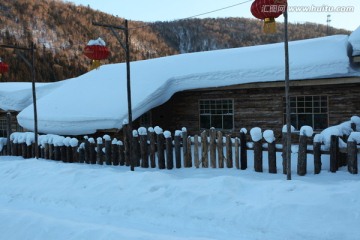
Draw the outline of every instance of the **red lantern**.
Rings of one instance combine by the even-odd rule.
[[[7,73],[9,69],[9,68],[8,64],[5,63],[1,61],[1,58],[0,61],[0,76],[2,76],[2,74]]]
[[[85,48],[84,51],[84,55],[93,60],[93,62],[91,68],[91,69],[98,68],[100,65],[100,60],[103,60],[108,58],[110,54],[110,53],[109,49],[105,46],[105,42],[100,38],[96,40],[91,40]]]
[[[265,33],[275,33],[276,31],[276,26],[275,19],[284,13],[287,7],[287,0],[256,0],[252,3],[251,8],[252,15],[256,17],[256,18],[264,20],[264,29],[263,29]]]

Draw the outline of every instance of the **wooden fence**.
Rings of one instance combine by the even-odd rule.
[[[201,135],[189,136],[185,130],[175,132],[174,137],[169,131],[162,132],[160,128],[147,130],[143,128],[133,132],[131,143],[129,137],[124,137],[123,141],[112,139],[106,135],[102,138],[95,139],[86,137],[79,139],[59,137],[58,141],[54,141],[54,135],[49,135],[42,136],[40,151],[41,158],[69,163],[77,163],[122,166],[130,166],[130,155],[134,162],[136,167],[166,169],[195,167],[196,168],[235,168],[243,170],[248,169],[248,162],[253,160],[255,172],[263,172],[263,154],[268,154],[268,173],[277,173],[277,152],[281,152],[283,174],[286,174],[286,132],[282,135],[281,143],[267,142],[263,139],[256,141],[248,141],[252,137],[241,131],[237,137],[232,137],[214,129],[203,131]],[[358,144],[352,141],[347,143],[347,148],[339,148],[339,136],[331,136],[330,150],[323,150],[323,145],[319,142],[314,142],[312,137],[299,136],[298,146],[297,174],[303,176],[308,173],[307,160],[307,154],[313,154],[314,160],[314,167],[313,172],[318,175],[321,171],[322,161],[322,155],[326,154],[330,155],[330,171],[335,172],[342,166],[348,166],[348,171],[353,174],[358,174]],[[28,141],[11,140],[10,146],[6,145],[1,151],[1,155],[21,156],[25,158],[34,158],[34,144]],[[247,150],[253,150],[253,158],[249,159]],[[128,149],[131,144],[132,154]]]

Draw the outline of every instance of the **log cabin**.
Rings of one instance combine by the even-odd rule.
[[[226,132],[237,133],[242,128],[259,127],[263,129],[272,129],[279,135],[284,122],[285,110],[284,58],[283,43],[268,45],[186,54],[135,62],[131,63],[132,110],[134,126],[159,126],[167,130],[174,130],[186,127],[191,135],[212,127]],[[312,126],[317,132],[330,126],[347,120],[354,115],[360,115],[360,65],[359,61],[360,51],[360,27],[349,36],[340,35],[290,42],[290,96],[292,125],[298,129],[304,125]],[[123,120],[128,118],[127,84],[125,79],[126,68],[125,63],[104,65],[97,69],[75,78],[37,87],[39,132],[63,135],[76,135],[93,134],[97,132],[116,132],[123,127]],[[20,102],[18,92],[12,92],[12,96],[0,91],[0,109],[6,103],[11,102],[19,108],[18,123],[26,129],[33,130],[33,116],[30,91],[24,92]],[[23,103],[25,98],[27,103],[19,107],[16,102]]]

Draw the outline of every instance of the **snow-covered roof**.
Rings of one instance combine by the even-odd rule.
[[[0,83],[0,109],[7,111],[20,111],[32,104],[32,82],[6,82],[4,83]],[[53,83],[36,83],[36,91],[37,99],[41,98],[52,92],[56,88],[62,85],[65,81]]]
[[[149,110],[166,102],[174,93],[185,90],[213,87],[218,87],[257,82],[267,82],[284,80],[284,47],[282,43],[274,44],[178,55],[148,60],[131,62],[131,79],[133,118],[135,119]],[[126,68],[125,63],[102,65],[98,70],[94,70],[78,77],[58,83],[52,89],[48,89],[48,95],[38,96],[38,126],[40,132],[66,135],[87,134],[93,133],[99,129],[121,128],[123,119],[127,119]],[[348,55],[349,37],[345,35],[334,36],[290,42],[290,79],[297,80],[360,76],[360,72],[351,68]],[[30,105],[21,111],[18,117],[19,124],[28,129],[33,130],[33,107]],[[21,109],[26,104],[22,104],[15,109]],[[26,97],[31,98],[31,94],[29,90]],[[2,103],[0,99],[0,108],[3,108]],[[40,86],[37,91],[41,91]]]
[[[353,56],[360,56],[360,26],[350,35],[349,40],[350,44],[351,43],[353,50]]]

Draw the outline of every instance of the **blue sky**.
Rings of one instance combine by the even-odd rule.
[[[171,1],[167,0],[100,0],[64,0],[67,2],[72,2],[78,5],[90,6],[91,8],[131,20],[135,20],[151,22],[156,21],[168,21],[180,19],[235,5],[236,6],[212,13],[201,16],[202,17],[242,17],[253,18],[250,12],[250,8],[252,1],[248,2],[245,0],[224,0],[220,1],[208,0],[175,0]],[[338,28],[343,28],[349,30],[355,30],[360,24],[360,0],[346,0],[342,1],[336,0],[302,0],[301,2],[297,0],[288,0],[289,6],[298,7],[296,11],[289,12],[289,21],[293,23],[313,22],[322,24],[326,24],[329,14],[331,19],[330,26]],[[353,11],[349,12],[343,11],[333,11],[332,8],[337,8],[339,7],[351,7]],[[302,9],[307,7],[314,9],[313,12],[306,12]],[[279,17],[278,21],[282,21],[284,17]],[[240,5],[236,4],[247,2]]]

